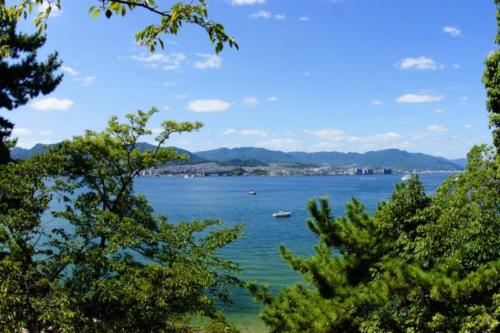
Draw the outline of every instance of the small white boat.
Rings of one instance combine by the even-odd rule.
[[[285,211],[281,210],[277,212],[272,214],[273,217],[278,218],[290,217],[292,213],[291,211]]]
[[[190,179],[194,178],[194,175],[190,174],[185,174],[184,177],[186,179]]]
[[[403,181],[407,181],[413,178],[414,176],[414,174],[408,174],[404,175],[401,179]]]
[[[252,189],[247,193],[251,195],[255,195],[258,193],[253,189]]]

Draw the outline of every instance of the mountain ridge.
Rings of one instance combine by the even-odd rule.
[[[387,149],[362,153],[354,152],[304,152],[298,151],[286,152],[255,147],[221,148],[194,153],[177,147],[169,147],[175,149],[179,152],[189,156],[189,163],[195,164],[209,162],[217,162],[223,164],[240,163],[237,165],[256,165],[260,163],[264,165],[274,164],[289,165],[312,165],[336,168],[354,167],[363,168],[385,168],[413,170],[462,170],[465,166],[464,158],[452,160],[442,157],[419,153],[414,153],[398,149]],[[45,145],[37,144],[30,149],[15,147],[11,152],[13,158],[18,159],[28,158],[34,154],[45,150]],[[138,144],[139,149],[153,149],[153,145],[143,142]]]

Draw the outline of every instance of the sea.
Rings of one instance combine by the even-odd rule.
[[[334,216],[342,216],[346,203],[356,196],[365,206],[368,212],[373,212],[381,201],[388,199],[402,175],[394,174],[389,175],[336,176],[288,176],[271,177],[267,176],[231,177],[198,177],[187,179],[179,177],[139,177],[135,184],[136,192],[144,194],[157,213],[167,216],[171,223],[194,220],[215,219],[223,221],[226,227],[241,223],[245,225],[244,236],[222,250],[220,255],[239,264],[242,271],[239,275],[241,279],[269,285],[274,294],[281,289],[301,280],[301,276],[294,272],[281,258],[278,248],[282,244],[299,256],[311,256],[319,239],[308,229],[306,223],[308,219],[307,201],[327,196],[332,207]],[[247,291],[242,289],[231,290],[233,305],[224,307],[227,318],[243,332],[259,333],[268,331],[259,316],[261,305],[255,302]],[[434,193],[439,185],[452,174],[442,173],[423,173],[419,176],[429,194]],[[274,218],[271,214],[281,210],[292,211],[290,218]],[[256,195],[249,195],[249,189],[255,189]]]

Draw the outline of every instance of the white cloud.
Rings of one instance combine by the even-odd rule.
[[[340,129],[325,129],[313,131],[307,130],[303,132],[322,140],[311,147],[312,151],[330,150],[353,151],[363,151],[376,149],[397,148],[403,148],[406,146],[401,135],[399,133],[391,132],[382,133],[368,136],[359,136],[350,134]]]
[[[40,134],[46,136],[51,136],[53,133],[52,132],[47,130],[42,130],[44,131],[40,131]]]
[[[269,19],[273,18],[278,21],[282,21],[286,19],[286,15],[284,14],[274,14],[269,11],[264,10],[260,10],[257,12],[249,15],[250,18],[255,19]]]
[[[232,135],[237,134],[237,130],[233,129],[228,129],[223,132],[221,133],[224,135]]]
[[[304,130],[304,133],[308,134],[313,136],[324,140],[335,141],[344,141],[353,142],[358,141],[361,139],[360,138],[356,136],[352,136],[348,134],[344,131],[340,129],[324,129],[320,130],[316,130],[314,131],[308,130]]]
[[[143,63],[149,68],[160,68],[167,71],[179,71],[187,59],[186,55],[182,53],[178,52],[177,53],[167,54],[158,53],[152,54],[146,54],[134,55],[130,57],[130,59]]]
[[[461,30],[459,28],[452,26],[446,26],[443,28],[443,32],[448,34],[452,36],[453,37],[457,37],[461,36]]]
[[[471,124],[467,123],[463,126],[466,128],[472,128],[473,126]]]
[[[374,100],[373,99],[372,104],[378,106],[382,106],[383,104],[383,102],[379,100]]]
[[[269,149],[276,149],[288,151],[292,150],[296,150],[300,148],[302,145],[302,141],[287,138],[285,139],[275,139],[264,141],[257,143],[257,146]]]
[[[168,111],[169,110],[172,108],[169,106],[164,106],[163,109]]]
[[[64,72],[74,77],[74,79],[73,80],[83,86],[88,86],[94,82],[96,78],[95,76],[89,76],[81,77],[79,72],[73,68],[68,66],[62,66],[61,68],[63,72]]]
[[[244,106],[252,107],[253,106],[257,106],[258,104],[258,99],[256,97],[252,96],[248,96],[244,98],[243,103]]]
[[[439,68],[440,66],[432,59],[427,57],[421,56],[420,57],[414,58],[407,58],[403,59],[399,62],[397,66],[399,69],[406,70],[414,69],[419,70],[435,70]]]
[[[67,99],[60,99],[51,97],[49,98],[45,98],[36,100],[30,104],[30,107],[37,110],[42,111],[62,111],[67,110],[72,107],[73,103],[71,100]]]
[[[250,17],[255,19],[262,18],[267,19],[271,18],[272,14],[271,12],[263,10],[260,10],[257,12],[249,15]]]
[[[79,74],[79,72],[78,72],[74,69],[68,66],[63,66],[62,65],[61,70],[64,72],[72,76],[78,76]]]
[[[248,136],[267,137],[271,136],[271,132],[267,131],[268,130],[256,129],[246,129],[238,130],[232,129],[228,129],[222,133],[225,135],[233,135]]]
[[[444,109],[438,108],[433,111],[436,113],[445,113],[446,111]]]
[[[440,125],[433,124],[426,127],[426,130],[430,132],[439,133],[447,132],[448,130],[447,128]]]
[[[28,129],[24,128],[14,128],[12,131],[12,135],[13,137],[17,137],[28,136],[32,134],[32,131]]]
[[[303,17],[299,17],[299,21],[304,22],[308,21],[309,19],[309,17],[307,16],[301,16]]]
[[[231,0],[231,4],[234,5],[248,5],[263,4],[267,1],[265,0]]]
[[[202,60],[195,62],[194,67],[198,69],[203,70],[211,68],[220,68],[222,64],[222,58],[216,55],[210,54],[197,54],[197,56],[202,58]]]
[[[225,101],[218,99],[200,99],[192,101],[188,104],[187,108],[189,111],[202,113],[209,112],[221,112],[226,111],[230,108],[231,104]]]
[[[278,98],[277,96],[271,96],[266,99],[270,102],[275,102],[279,99]]]
[[[96,79],[96,77],[94,76],[85,76],[87,77],[80,78],[76,78],[75,81],[79,83],[83,86],[88,86],[92,84]]]
[[[406,94],[397,98],[396,101],[397,103],[406,104],[426,103],[437,102],[441,101],[441,100],[445,97],[440,95],[420,94]]]
[[[462,67],[458,64],[454,64],[451,66],[455,69],[459,69]]]
[[[245,129],[239,131],[238,134],[244,136],[252,136],[267,137],[271,135],[271,134],[269,131],[256,129]]]

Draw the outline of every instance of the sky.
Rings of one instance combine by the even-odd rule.
[[[412,1],[390,0],[208,0],[210,18],[224,24],[226,31],[238,40],[240,51],[227,48],[217,57],[204,31],[197,27],[185,26],[177,36],[165,36],[166,48],[153,54],[136,44],[133,34],[159,18],[140,9],[124,17],[92,19],[87,12],[93,1],[62,1],[62,8],[48,19],[47,42],[40,54],[41,58],[54,51],[58,52],[63,64],[64,80],[52,94],[38,98],[12,112],[0,111],[17,125],[14,132],[20,147],[30,147],[37,143],[53,143],[81,134],[87,129],[102,130],[112,115],[123,116],[139,109],[146,110],[154,106],[161,110],[150,122],[155,131],[163,120],[202,121],[205,125],[200,132],[175,136],[168,143],[194,152],[218,148],[251,146],[286,151],[351,151],[358,152],[394,148],[453,158],[463,158],[474,144],[492,143],[485,107],[485,92],[481,81],[485,57],[495,49],[494,36],[496,32],[495,9],[492,0],[424,0]],[[22,30],[33,30],[32,21],[27,21],[20,24]]]

